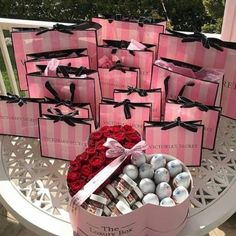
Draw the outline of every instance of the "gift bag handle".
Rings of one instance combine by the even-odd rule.
[[[179,92],[178,97],[182,96],[185,91],[187,87],[192,87],[196,84],[192,81],[187,82],[184,86],[183,86]]]
[[[81,21],[76,24],[71,25],[57,24],[53,25],[53,27],[51,28],[39,28],[40,31],[36,33],[36,36],[43,34],[50,31],[57,31],[61,33],[69,34],[73,34],[73,30],[87,30],[92,28],[97,30],[101,28],[102,26],[99,24],[95,22],[87,21]]]
[[[183,85],[179,92],[177,97],[181,97],[186,89],[188,87],[192,87],[196,84],[192,81],[189,81]],[[167,99],[169,90],[169,80],[172,78],[169,76],[167,76],[164,81],[165,93],[165,99]]]

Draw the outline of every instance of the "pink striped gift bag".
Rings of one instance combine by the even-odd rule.
[[[27,81],[29,89],[29,93],[30,97],[42,98],[46,97],[51,98],[56,98],[46,87],[46,83],[49,82],[53,88],[57,91],[58,95],[62,100],[67,101],[71,99],[71,84],[74,84],[74,88],[73,103],[90,103],[92,109],[93,117],[96,118],[96,110],[99,106],[101,99],[101,90],[98,72],[92,69],[67,67],[61,66],[58,67],[55,76],[46,76],[42,71],[44,71],[46,67],[41,65],[41,71],[38,72],[27,74]]]
[[[162,92],[162,112],[164,115],[165,103],[167,99],[172,99],[176,100],[178,96],[183,96],[195,101],[211,106],[215,105],[219,87],[219,83],[210,81],[195,79],[175,72],[159,65],[154,64],[153,66],[152,75],[151,88],[161,88]]]
[[[88,50],[84,49],[79,49],[75,50],[73,49],[71,50],[57,51],[42,53],[28,54],[27,56],[28,60],[25,63],[26,68],[26,72],[29,73],[35,72],[39,70],[37,66],[38,65],[48,65],[49,61],[56,60],[58,65],[77,67],[84,66],[82,67],[90,68],[89,57],[85,54],[81,53]]]
[[[135,67],[140,69],[140,83],[138,87],[140,87],[144,89],[149,89],[151,84],[152,63],[154,62],[154,53],[153,51],[148,49],[146,50],[129,50],[126,48],[122,48],[115,44],[111,43],[107,42],[112,46],[106,45],[102,46],[98,46],[98,64],[100,59],[101,61],[105,56],[111,60],[115,57],[119,61],[124,65],[130,67]]]
[[[195,79],[197,79],[205,81],[214,82],[219,84],[216,101],[214,105],[219,106],[221,105],[221,100],[223,87],[224,79],[224,71],[219,69],[209,68],[205,68],[187,63],[171,59],[163,58],[160,59],[162,60],[156,60],[155,64],[182,75]]]
[[[58,93],[52,86],[48,80],[45,84],[45,88],[50,92],[53,97],[54,98],[49,97],[45,97],[45,101],[41,103],[41,114],[45,114],[48,113],[48,109],[56,108],[60,109],[62,113],[68,113],[74,111],[72,110],[77,110],[78,112],[77,117],[82,118],[93,118],[92,113],[91,107],[89,103],[74,103],[75,85],[76,84],[71,83],[70,86],[70,91],[71,95],[69,99],[65,100],[61,99]]]
[[[0,96],[0,134],[5,135],[9,135],[26,137],[37,138],[39,137],[38,126],[38,119],[40,116],[40,104],[43,100],[31,98],[19,97],[16,95],[9,94],[6,96]]]
[[[236,101],[236,69],[235,65],[236,55],[236,42],[227,42],[214,38],[208,38],[204,35],[198,32],[190,35],[174,32],[172,30],[172,34],[160,34],[160,44],[158,52],[158,58],[166,58],[173,59],[196,65],[203,67],[221,69],[224,71],[224,80],[222,96],[222,103],[221,103],[223,115],[231,118],[236,119],[236,110],[233,105],[232,101]]]
[[[27,59],[27,54],[45,52],[63,50],[72,49],[87,48],[90,61],[91,68],[97,69],[97,41],[101,39],[99,39],[101,31],[101,25],[93,22],[80,22],[79,24],[73,25],[67,25],[57,24],[50,28],[37,28],[33,29],[19,28],[13,29],[12,34],[12,39],[14,51],[15,58],[20,85],[21,90],[28,90],[26,79],[26,71],[24,63]]]
[[[38,119],[39,125],[40,141],[41,155],[45,157],[67,160],[73,160],[76,156],[84,151],[87,146],[88,137],[95,129],[93,119],[79,118],[77,116],[77,110],[69,113],[62,113],[59,109],[51,110],[51,113],[45,114],[44,113],[43,117]]]
[[[215,143],[218,125],[221,112],[221,107],[209,106],[207,106],[197,102],[194,102],[184,97],[180,97],[175,101],[170,101],[166,103],[166,107],[164,119],[166,121],[172,121],[176,116],[180,117],[182,121],[195,120],[201,120],[202,125],[204,125],[204,127],[203,148],[205,148],[213,150],[215,146]]]
[[[101,127],[105,126],[122,125],[126,125],[124,124],[130,125],[135,129],[142,135],[143,133],[143,125],[144,121],[149,121],[151,118],[151,111],[152,107],[151,103],[134,103],[127,99],[121,102],[118,102],[110,100],[103,100],[99,107],[99,126]]]
[[[120,102],[126,99],[128,99],[133,102],[140,103],[151,103],[152,105],[152,115],[151,120],[154,121],[160,121],[161,119],[161,103],[162,105],[161,98],[161,89],[157,88],[155,89],[151,89],[147,90],[141,89],[134,87],[129,87],[125,89],[115,89],[114,92],[114,100]]]
[[[155,19],[141,17],[138,19],[125,18],[120,16],[119,17],[113,16],[115,17],[96,17],[92,18],[92,21],[102,25],[102,37],[101,35],[102,40],[124,40],[129,41],[133,39],[139,42],[150,44],[158,45],[159,35],[160,33],[164,33],[166,26],[166,19],[159,19],[153,20]]]
[[[113,93],[114,89],[124,89],[130,86],[134,87],[138,86],[139,82],[139,69],[138,69],[131,67],[127,67],[120,65],[116,65],[112,67],[108,69],[109,68],[98,68],[99,75],[101,84],[102,93],[102,97],[105,98],[109,99],[113,99]]]
[[[180,117],[176,118],[178,119],[172,121],[158,122],[145,122],[144,127],[144,138],[148,145],[146,152],[147,154],[156,153],[162,153],[171,155],[182,161],[185,165],[190,166],[201,166],[202,148],[204,129],[204,125],[200,125],[200,121],[181,121]]]

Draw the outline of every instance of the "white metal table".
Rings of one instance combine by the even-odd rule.
[[[39,235],[49,235],[72,236],[73,232],[69,222],[69,217],[67,209],[69,198],[66,182],[66,178],[68,163],[64,161],[40,157],[39,140],[8,136],[0,136],[0,200],[5,207],[13,215],[25,226]],[[191,198],[192,205],[190,209],[186,225],[180,235],[187,235],[196,236],[203,235],[221,224],[231,216],[236,210],[236,121],[221,116],[217,138],[217,142],[215,151],[203,150],[202,167],[194,168],[190,168],[194,181],[194,185],[193,194]]]

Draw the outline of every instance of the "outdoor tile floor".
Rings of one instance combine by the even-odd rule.
[[[0,236],[38,236],[35,233],[27,229],[22,225],[8,212],[5,209],[0,202]],[[204,236],[236,236],[236,214],[235,214],[223,224],[214,230],[209,233],[209,234]]]

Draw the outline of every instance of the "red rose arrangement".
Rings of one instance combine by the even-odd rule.
[[[78,155],[74,160],[70,162],[67,178],[67,182],[71,196],[75,194],[90,180],[101,170],[108,164],[114,160],[109,158],[107,159],[105,155],[107,148],[102,145],[106,142],[108,137],[117,140],[120,144],[126,148],[130,149],[141,140],[140,134],[134,129],[128,125],[121,126],[121,125],[115,126],[105,126],[101,128],[97,131],[91,134],[88,141],[88,147],[83,153]]]

